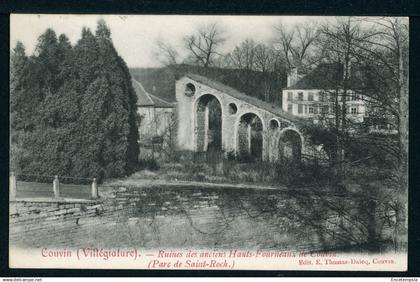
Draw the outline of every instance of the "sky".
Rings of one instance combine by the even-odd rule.
[[[129,67],[155,67],[161,64],[154,55],[156,51],[156,41],[160,39],[170,43],[182,50],[182,38],[186,35],[192,34],[198,26],[215,22],[225,30],[226,41],[222,51],[228,52],[241,42],[249,38],[259,42],[268,42],[273,36],[273,26],[280,23],[291,26],[298,23],[303,23],[313,20],[319,20],[319,17],[291,16],[192,16],[170,15],[62,15],[12,14],[11,18],[10,43],[11,49],[15,46],[17,41],[21,41],[25,46],[27,54],[32,54],[38,38],[48,28],[52,28],[58,35],[62,33],[66,34],[73,45],[80,39],[82,27],[89,27],[93,32],[96,28],[96,22],[101,18],[105,20],[110,29],[114,45],[120,55],[126,62]]]

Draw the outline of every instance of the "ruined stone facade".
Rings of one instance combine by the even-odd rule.
[[[209,125],[209,112],[208,101],[215,100],[221,107],[221,147],[224,152],[238,155],[244,146],[248,146],[247,150],[251,152],[256,149],[252,147],[261,142],[261,159],[265,161],[276,161],[284,157],[300,157],[301,151],[305,149],[305,143],[304,138],[298,128],[299,120],[290,116],[280,108],[244,94],[225,85],[198,75],[189,74],[179,79],[176,83],[177,117],[178,124],[177,129],[177,148],[182,151],[189,151],[198,152],[207,150],[214,134]]]

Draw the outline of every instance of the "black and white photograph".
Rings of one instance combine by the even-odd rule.
[[[9,251],[9,268],[47,268],[227,270],[317,270],[406,271],[408,246],[409,48],[409,19],[405,17],[353,16],[143,15],[11,14],[10,20]]]

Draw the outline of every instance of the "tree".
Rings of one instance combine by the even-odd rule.
[[[316,43],[320,35],[320,31],[316,22],[309,22],[311,23],[298,24],[292,27],[287,27],[281,23],[274,27],[275,36],[273,42],[278,46],[287,67],[287,71],[289,72],[294,68],[298,68],[303,73],[308,73],[314,65],[318,64],[319,59],[316,55],[317,44]]]
[[[394,124],[398,131],[399,139],[399,165],[403,170],[407,171],[408,139],[408,74],[409,70],[408,65],[408,20],[405,18],[381,18],[373,20],[374,28],[372,31],[372,36],[364,40],[369,43],[369,49],[364,45],[362,40],[356,43],[363,52],[358,53],[360,61],[364,61],[369,73],[366,83],[368,86],[365,91],[367,96],[371,99],[375,107],[380,107],[390,115],[395,117],[396,124]]]
[[[21,42],[17,42],[16,47],[12,50],[10,58],[10,88],[11,98],[10,102],[11,120],[11,128],[15,130],[20,128],[22,126],[20,121],[15,119],[21,116],[15,112],[19,110],[17,106],[21,101],[23,95],[24,81],[23,81],[25,69],[27,66],[28,59],[26,55],[24,46]]]
[[[16,47],[12,50],[10,58],[10,144],[11,148],[10,159],[10,168],[14,171],[16,171],[18,167],[17,163],[19,162],[18,157],[20,154],[20,149],[17,144],[19,140],[18,136],[18,132],[23,128],[25,123],[24,118],[25,111],[30,105],[30,99],[26,99],[24,88],[24,78],[27,67],[28,59],[26,55],[24,46],[21,42],[17,42]]]
[[[199,27],[195,33],[191,35],[184,37],[184,43],[186,48],[189,53],[187,61],[188,60],[194,63],[202,66],[206,68],[213,65],[213,61],[216,56],[220,56],[219,49],[225,41],[222,29],[215,23],[211,24]]]
[[[365,62],[368,75],[365,82],[368,86],[364,91],[373,105],[371,106],[382,111],[386,119],[397,129],[398,135],[398,139],[395,145],[391,144],[385,147],[394,157],[394,172],[388,178],[394,190],[393,198],[390,202],[396,214],[396,240],[399,241],[406,231],[405,222],[407,211],[408,163],[408,77],[409,70],[408,61],[408,50],[409,30],[407,18],[379,18],[367,21],[374,23],[371,32],[372,36],[358,42],[358,46],[362,52],[359,52],[359,60]],[[368,43],[368,48],[365,44]]]
[[[227,59],[228,59],[231,66],[236,69],[247,70],[255,70],[255,60],[256,62],[255,52],[256,44],[254,40],[250,39],[247,39],[239,45],[234,48],[232,52],[227,55]]]
[[[107,177],[118,175],[122,175],[122,172],[127,173],[133,172],[137,165],[139,152],[138,139],[138,130],[136,122],[137,118],[137,97],[132,86],[130,74],[128,68],[123,60],[117,53],[112,43],[111,37],[111,33],[105,22],[100,20],[97,27],[96,36],[101,54],[103,59],[108,58],[102,62],[104,63],[101,69],[103,71],[102,75],[109,80],[109,87],[113,98],[112,103],[108,106],[113,110],[105,121],[105,125],[110,135],[108,136],[114,141],[108,150],[114,153],[116,163],[110,160],[108,166],[116,170],[114,175],[111,169],[107,169],[108,173]],[[119,167],[118,163],[124,164]]]
[[[178,64],[180,56],[179,53],[174,46],[167,42],[166,42],[160,38],[155,43],[157,50],[154,54],[155,57],[162,63],[166,66],[174,65]]]
[[[324,59],[337,65],[336,89],[329,89],[335,100],[336,110],[334,127],[336,132],[340,164],[348,161],[353,155],[357,155],[359,159],[370,158],[367,166],[371,173],[365,172],[363,180],[374,186],[372,178],[379,181],[382,187],[369,197],[385,202],[380,203],[395,211],[396,216],[395,233],[395,241],[405,241],[403,237],[406,231],[405,224],[407,193],[407,165],[408,139],[407,135],[408,123],[408,20],[400,18],[384,18],[374,19],[348,18],[344,20],[338,20],[333,24],[329,23],[323,26],[321,40],[324,46],[323,51]],[[392,135],[374,134],[367,130],[365,132],[358,130],[354,131],[356,125],[347,118],[346,109],[346,99],[351,92],[361,96],[368,108],[369,115],[366,119],[381,119],[398,129],[398,136]],[[337,102],[341,96],[342,106],[340,111]],[[360,164],[350,166],[354,169],[364,165]],[[342,170],[340,175],[348,177],[350,173],[344,174]],[[344,147],[347,153],[341,152]],[[353,133],[349,134],[351,129]]]
[[[48,29],[40,38],[34,55],[26,60],[22,46],[18,45],[11,59],[13,63],[11,79],[12,90],[13,104],[17,118],[15,131],[20,137],[12,144],[18,147],[17,167],[24,173],[53,175],[55,174],[78,177],[96,177],[100,180],[105,178],[122,176],[132,172],[137,165],[138,151],[138,130],[136,124],[136,104],[137,98],[131,84],[131,78],[125,63],[115,50],[111,38],[111,33],[104,21],[99,20],[95,36],[89,29],[83,28],[81,38],[73,49],[66,35],[60,35],[57,41],[54,31]],[[24,72],[16,72],[23,65]]]
[[[258,43],[251,39],[247,39],[238,45],[229,53],[225,57],[225,66],[236,69],[238,78],[246,88],[250,90],[248,93],[254,92],[257,86],[260,99],[271,102],[278,102],[278,90],[283,81],[281,81],[284,74],[284,69],[283,65],[280,61],[280,57],[276,53],[272,46],[267,45],[263,43]]]

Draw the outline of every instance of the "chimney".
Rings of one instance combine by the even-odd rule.
[[[299,80],[298,69],[295,67],[288,72],[287,77],[287,87],[289,87],[293,85]]]

